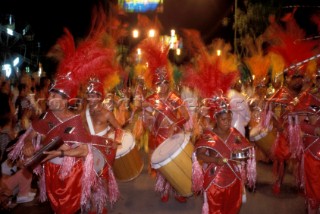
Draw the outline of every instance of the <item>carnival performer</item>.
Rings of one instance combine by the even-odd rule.
[[[10,152],[9,157],[14,159],[20,156],[27,161],[35,157],[35,152],[42,147],[47,145],[59,135],[64,143],[56,150],[42,152],[47,155],[43,163],[43,169],[39,164],[35,171],[40,177],[40,200],[45,201],[48,196],[52,209],[57,213],[74,213],[80,210],[81,205],[85,200],[86,189],[84,185],[93,185],[85,174],[92,175],[89,168],[84,167],[86,161],[90,160],[86,158],[89,153],[88,143],[91,141],[82,122],[80,115],[73,114],[68,108],[68,103],[70,99],[75,98],[77,91],[75,86],[70,84],[70,77],[60,78],[56,78],[56,82],[50,90],[48,101],[48,110],[40,119],[32,121],[32,126],[22,135],[14,149]]]
[[[85,111],[86,122],[87,122],[90,132],[93,135],[103,136],[107,136],[107,133],[113,130],[122,128],[115,118],[112,112],[107,109],[104,105],[103,101],[105,96],[105,94],[102,82],[96,79],[89,80],[87,87],[87,107]]]
[[[204,171],[202,189],[204,193],[204,203],[202,213],[239,213],[242,204],[243,186],[246,182],[248,177],[250,182],[250,186],[253,186],[255,179],[251,180],[251,177],[247,173],[255,174],[254,150],[246,138],[236,129],[231,126],[232,114],[228,101],[225,97],[214,97],[208,101],[208,107],[212,113],[215,125],[212,131],[205,131],[195,145],[195,150],[198,162],[202,163],[203,173]],[[235,154],[245,153],[245,161],[243,162],[236,158],[232,158]],[[246,162],[248,170],[245,168]]]
[[[270,25],[267,29],[264,35],[268,40],[270,44],[269,51],[280,55],[283,59],[285,67],[283,72],[284,78],[283,86],[271,96],[270,101],[273,107],[268,109],[273,109],[273,125],[276,130],[277,128],[277,137],[272,149],[273,161],[273,170],[275,173],[276,180],[273,186],[273,194],[279,194],[284,176],[285,164],[287,164],[291,167],[296,180],[297,186],[300,186],[299,173],[299,167],[301,159],[301,151],[297,149],[300,148],[302,143],[298,137],[299,132],[294,131],[299,125],[299,118],[291,109],[287,108],[291,102],[293,104],[297,103],[298,97],[305,87],[304,83],[306,71],[311,58],[314,58],[316,48],[318,44],[317,41],[309,40],[305,40],[306,33],[297,23],[293,16],[285,16],[280,19],[281,24],[276,21],[275,17],[269,17]],[[302,41],[298,43],[295,41]]]
[[[113,198],[117,199],[119,196],[118,184],[116,183],[112,168],[115,158],[118,144],[121,145],[122,136],[123,132],[120,125],[115,118],[112,112],[107,109],[103,102],[105,95],[105,91],[102,83],[97,79],[91,79],[87,85],[87,105],[83,113],[83,117],[91,135],[93,152],[94,167],[99,177],[99,182],[103,183],[103,187],[107,192],[107,196],[109,199]],[[91,212],[99,210],[95,202],[98,201],[101,196],[102,189],[92,189],[91,201]],[[115,202],[111,200],[111,204]],[[109,135],[113,133],[113,136]]]
[[[272,123],[265,127],[264,128],[263,119],[264,119],[263,115],[265,112],[267,101],[266,102],[267,90],[267,82],[263,80],[255,84],[254,80],[254,86],[255,90],[253,96],[250,98],[249,105],[251,112],[251,119],[249,123],[249,140],[254,143],[256,154],[256,160],[259,161],[267,162],[271,161],[271,156],[270,158],[272,143],[273,145],[275,135],[272,133],[273,128]]]
[[[296,149],[298,148],[300,143],[297,138],[292,136],[299,134],[294,132],[292,128],[299,123],[298,119],[292,109],[288,108],[292,103],[296,103],[301,92],[303,85],[304,71],[304,67],[297,67],[290,70],[283,75],[285,80],[284,84],[269,100],[272,106],[273,111],[272,115],[273,125],[276,130],[277,134],[275,141],[272,147],[273,170],[275,174],[276,179],[273,188],[273,194],[279,194],[280,190],[284,177],[285,164],[290,162],[294,168],[293,172],[295,173],[296,179],[299,178],[298,173],[300,155],[296,153]],[[297,181],[298,186],[300,181],[298,180]],[[271,114],[270,112],[266,114]]]
[[[149,148],[151,153],[162,143],[173,135],[179,133],[184,132],[184,125],[189,119],[189,114],[182,100],[178,94],[170,89],[170,82],[172,85],[172,77],[170,69],[170,65],[167,58],[168,51],[168,47],[162,47],[162,45],[153,40],[146,39],[139,45],[144,52],[145,61],[149,63],[148,66],[149,70],[144,73],[151,75],[150,83],[145,77],[146,84],[149,83],[149,87],[156,89],[156,92],[148,96],[143,104],[144,108],[148,111],[151,124],[149,124],[150,128]],[[173,189],[170,183],[162,176],[160,172],[157,172],[156,191],[160,192],[162,202],[168,202],[170,191]],[[186,198],[180,195],[175,190],[175,199],[181,202],[186,202]]]
[[[93,17],[93,20],[99,22],[92,24],[92,28],[87,38],[76,44],[73,36],[69,30],[65,28],[64,35],[60,38],[51,50],[51,54],[48,55],[58,60],[58,67],[55,76],[55,81],[50,90],[48,101],[49,110],[37,120],[33,121],[31,127],[19,140],[9,155],[10,159],[15,159],[19,156],[25,160],[25,165],[40,176],[40,200],[44,201],[48,198],[55,213],[64,213],[89,212],[91,208],[92,195],[95,190],[99,190],[95,204],[97,213],[104,213],[107,202],[114,203],[119,195],[115,193],[107,195],[105,186],[101,181],[94,168],[94,160],[92,143],[93,137],[87,130],[80,114],[75,114],[69,110],[69,106],[74,105],[77,101],[77,95],[80,90],[80,86],[84,86],[92,76],[94,71],[95,77],[100,78],[104,73],[105,69],[109,69],[109,73],[116,74],[116,70],[110,69],[110,55],[114,53],[114,49],[107,48],[104,40],[106,33],[105,25],[102,23],[105,18],[102,7],[98,12],[92,14],[100,17]],[[38,157],[44,154],[47,156],[37,165]],[[53,144],[57,144],[58,148],[46,149]]]
[[[299,127],[301,131],[301,136],[302,142],[301,149],[303,153],[302,155],[301,168],[302,172],[300,175],[302,176],[301,180],[301,184],[304,189],[304,194],[307,206],[308,214],[315,214],[319,212],[320,204],[320,191],[319,187],[320,175],[319,171],[320,159],[320,127],[320,116],[319,112],[320,100],[318,96],[319,92],[317,88],[319,87],[319,75],[317,74],[314,79],[316,84],[311,89],[304,92],[299,96],[299,101],[296,105],[292,106],[293,110],[299,115]]]

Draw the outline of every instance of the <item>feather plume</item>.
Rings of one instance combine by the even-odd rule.
[[[224,94],[229,90],[231,86],[239,76],[239,71],[238,73],[235,57],[230,53],[225,53],[219,56],[215,52],[211,53],[203,47],[202,52],[194,61],[195,62],[193,66],[187,66],[183,76],[182,82],[187,86],[197,91],[201,97],[206,98],[218,94],[222,91]],[[229,50],[228,45],[223,43],[221,40],[217,40],[212,45],[213,48],[218,46],[222,49],[219,50]]]
[[[67,74],[71,75],[70,79],[74,85],[86,84],[90,78],[94,78],[98,79],[102,82],[108,82],[108,86],[112,85],[115,86],[117,82],[111,82],[111,80],[118,80],[114,77],[118,74],[119,68],[115,59],[116,55],[115,43],[110,36],[106,33],[107,27],[107,22],[106,15],[101,7],[93,7],[91,26],[88,36],[76,45],[73,37],[69,30],[65,28],[64,30],[64,34],[57,42],[53,49],[60,54],[57,54],[53,51],[48,55],[56,58],[60,57],[60,61],[56,75],[59,76],[67,76]],[[110,78],[108,81],[105,79]]]
[[[271,80],[274,81],[279,81],[283,82],[283,77],[282,73],[285,68],[285,64],[284,60],[281,56],[281,55],[271,52],[267,55],[269,55],[271,63]]]
[[[309,40],[308,41],[304,40],[305,33],[297,24],[294,19],[286,21],[286,27],[284,28],[275,22],[269,27],[268,32],[268,37],[272,42],[272,44],[269,51],[276,53],[282,56],[284,60],[286,68],[293,64],[300,62],[313,56],[314,52],[317,42]]]
[[[182,32],[184,40],[184,47],[185,51],[189,53],[189,55],[193,56],[196,55],[201,54],[201,55],[206,53],[206,50],[205,45],[201,38],[200,32],[196,30],[192,29],[182,29]]]
[[[138,46],[142,51],[142,61],[146,63],[147,64],[147,68],[144,73],[144,78],[146,86],[146,87],[150,88],[154,88],[154,84],[156,80],[156,75],[157,69],[164,68],[170,83],[172,84],[173,82],[173,77],[172,73],[173,73],[172,67],[168,59],[168,56],[169,46],[163,44],[151,38],[150,38],[143,40]]]

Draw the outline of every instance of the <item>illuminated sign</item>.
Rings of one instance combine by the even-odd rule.
[[[158,10],[163,4],[163,0],[118,0],[118,3],[125,11],[130,12],[134,12],[141,13],[145,12]]]

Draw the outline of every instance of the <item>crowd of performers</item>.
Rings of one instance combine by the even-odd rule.
[[[297,188],[303,192],[309,213],[317,213],[320,205],[320,162],[319,119],[320,93],[319,42],[309,41],[295,42],[304,35],[293,20],[286,22],[287,29],[273,21],[263,36],[248,45],[248,55],[240,61],[231,51],[231,46],[217,39],[210,48],[204,46],[199,36],[192,31],[185,31],[190,41],[190,49],[196,50],[191,61],[180,67],[180,79],[174,78],[177,74],[168,58],[169,49],[154,38],[144,40],[138,44],[142,51],[142,57],[132,65],[132,74],[126,76],[116,59],[116,48],[106,33],[106,25],[98,18],[100,24],[95,24],[87,38],[76,44],[72,35],[67,29],[47,56],[58,61],[57,71],[51,85],[34,91],[34,96],[22,95],[30,93],[30,84],[20,81],[19,88],[21,104],[16,106],[21,115],[16,119],[1,118],[1,132],[10,127],[19,127],[20,134],[16,137],[16,143],[2,150],[8,160],[16,162],[23,173],[2,177],[2,193],[8,196],[14,194],[14,189],[21,184],[18,195],[30,194],[22,189],[21,176],[34,174],[38,181],[40,202],[48,199],[55,213],[74,213],[78,212],[107,213],[107,203],[114,205],[120,196],[114,166],[118,150],[124,147],[124,136],[129,135],[133,138],[135,147],[148,154],[149,175],[155,179],[155,191],[159,192],[162,202],[168,201],[171,193],[178,202],[187,202],[189,196],[194,194],[203,197],[203,213],[238,213],[245,198],[245,189],[255,190],[257,160],[272,163],[275,179],[272,189],[274,194],[279,194],[286,170],[295,175]],[[175,185],[176,175],[170,176],[153,166],[153,155],[159,147],[169,143],[175,144],[180,140],[180,133],[192,150],[186,162],[191,161],[189,178],[191,182],[190,194],[186,194]],[[8,112],[14,112],[13,107],[8,104]],[[215,49],[221,50],[221,55],[216,55]],[[126,160],[130,166],[136,160]]]

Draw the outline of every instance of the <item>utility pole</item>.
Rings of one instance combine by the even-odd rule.
[[[234,53],[238,56],[237,40],[237,12],[238,4],[238,0],[235,0],[234,16]]]

